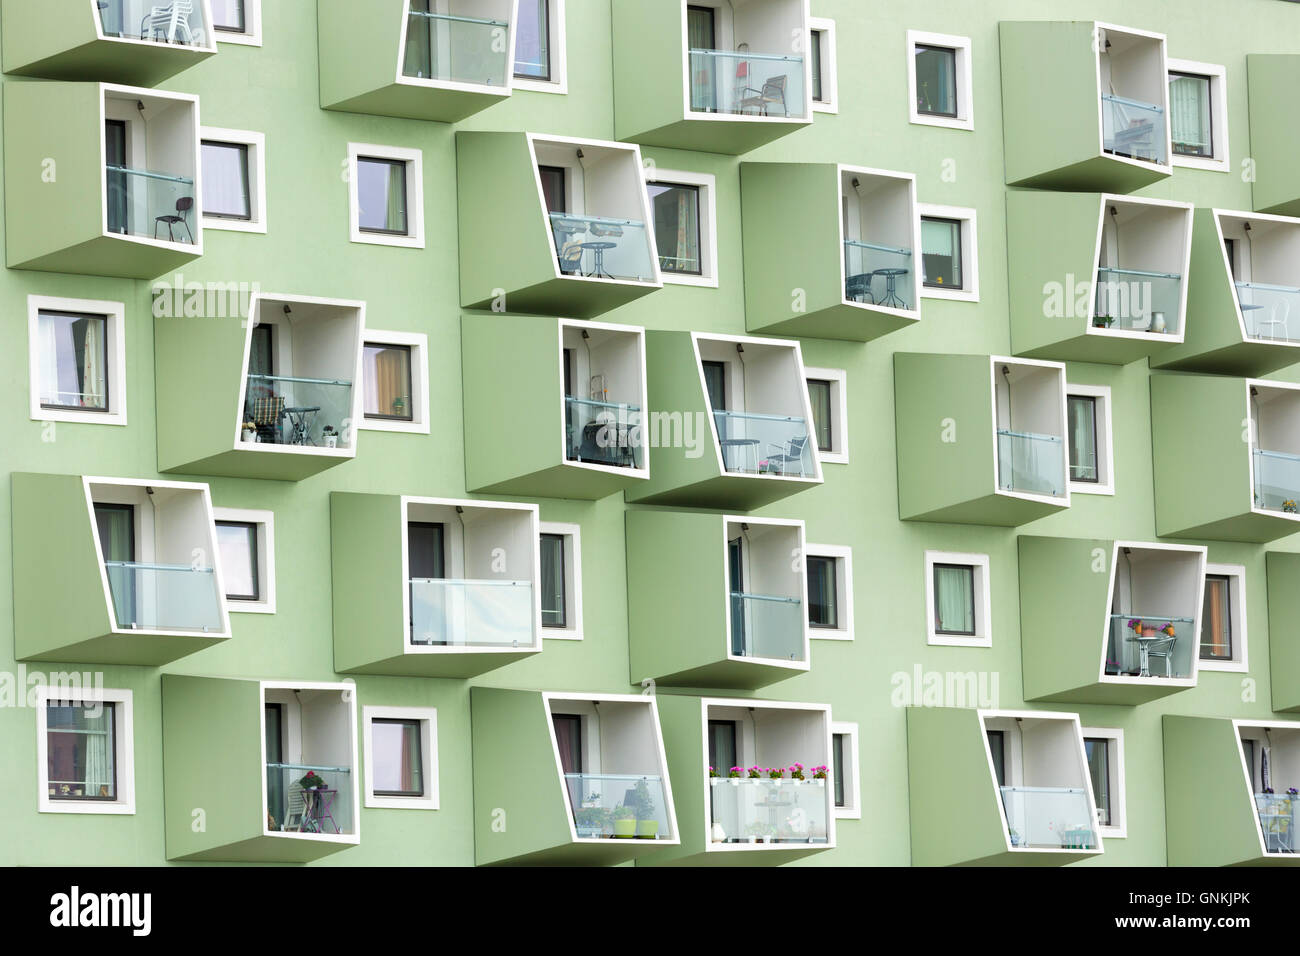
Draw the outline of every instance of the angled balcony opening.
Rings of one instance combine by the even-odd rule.
[[[639,329],[562,321],[560,325],[562,339],[561,354],[564,393],[565,461],[578,466],[621,472],[646,472],[647,466],[647,435],[642,423],[646,399],[643,336]]]
[[[686,4],[687,56],[691,113],[743,118],[760,122],[768,118],[806,120],[809,114],[804,57],[791,51],[790,38],[807,29],[801,0],[754,0],[740,5],[713,0]]]
[[[1296,831],[1297,815],[1300,810],[1300,723],[1255,724],[1234,722],[1238,732],[1243,764],[1266,857],[1270,859],[1300,861],[1300,838]]]
[[[263,688],[266,835],[277,838],[345,842],[355,842],[358,832],[358,811],[355,742],[355,705],[335,687],[296,687],[269,683]]]
[[[916,252],[917,216],[913,180],[844,167],[840,171],[840,199],[844,253],[844,301],[911,318],[919,317],[920,260]]]
[[[96,7],[101,33],[107,38],[136,40],[152,44],[176,45],[208,49],[215,40],[208,25],[205,0],[173,0],[161,6],[150,0],[97,0]]]
[[[1248,341],[1286,346],[1300,346],[1300,220],[1245,214],[1221,213],[1218,220],[1244,337]]]
[[[656,714],[644,701],[601,697],[587,698],[547,694],[546,699],[555,757],[563,781],[567,809],[578,843],[602,844],[611,841],[677,841],[676,827]]]
[[[1158,166],[1169,166],[1168,85],[1164,38],[1107,26],[1098,26],[1098,65],[1100,70],[1103,147],[1106,153],[1116,157]]]
[[[1300,401],[1300,387],[1257,381],[1249,383],[1251,437],[1252,509],[1283,517],[1293,521],[1300,520]]]
[[[1047,364],[1029,364],[1012,360],[999,360],[994,363],[993,389],[996,418],[998,493],[1041,499],[1058,499],[1068,504],[1068,480],[1064,417],[1064,385],[1059,367]]]
[[[793,557],[802,553],[803,526],[799,524],[768,524],[728,518],[726,525],[729,659],[808,666],[808,646],[805,609],[806,579]]]
[[[1169,682],[1171,686],[1195,687],[1199,649],[1199,626],[1204,580],[1204,553],[1199,549],[1117,545],[1112,575],[1113,579],[1104,666],[1105,682],[1134,682],[1144,684]]]
[[[1181,342],[1185,307],[1184,277],[1190,240],[1188,209],[1127,200],[1114,196],[1104,196],[1093,312],[1090,333],[1139,335],[1157,341]]]

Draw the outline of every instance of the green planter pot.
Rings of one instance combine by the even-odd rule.
[[[615,838],[635,838],[637,829],[637,821],[634,819],[615,819],[613,823],[614,834]]]
[[[658,820],[642,820],[638,822],[636,829],[636,837],[642,839],[652,839],[656,838],[658,825]]]

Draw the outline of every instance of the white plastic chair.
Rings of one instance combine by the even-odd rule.
[[[1268,338],[1276,340],[1280,337],[1276,333],[1280,329],[1282,340],[1289,340],[1288,322],[1289,312],[1289,302],[1279,299],[1270,309],[1268,318],[1259,320],[1257,327],[1259,337],[1264,338],[1264,328],[1269,328]]]
[[[170,44],[178,42],[188,45],[201,42],[202,31],[192,31],[189,24],[189,19],[193,11],[193,0],[174,0],[169,6],[161,7],[155,6],[143,20],[141,30],[141,37],[145,39],[156,39],[160,37]]]

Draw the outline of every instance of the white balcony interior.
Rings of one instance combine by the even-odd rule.
[[[693,113],[729,114],[760,121],[766,118],[804,118],[808,117],[806,43],[795,44],[794,38],[808,36],[804,0],[682,0],[686,22],[686,59],[690,84],[690,108]],[[711,24],[705,11],[712,11]]]
[[[1295,829],[1300,794],[1291,794],[1292,789],[1300,791],[1300,724],[1239,724],[1238,729],[1243,761],[1255,812],[1267,854],[1292,855],[1300,851],[1300,845]]]
[[[1300,521],[1300,387],[1253,381],[1249,385],[1249,403],[1251,422],[1252,446],[1253,506],[1257,509],[1290,515]]]
[[[512,63],[515,0],[408,0],[401,71],[405,82],[416,81],[432,87],[484,87],[485,91],[499,93],[509,91]]]
[[[844,300],[852,304],[864,304],[912,313],[917,309],[920,277],[916,238],[919,223],[914,202],[913,180],[847,167],[840,167],[840,207],[843,244]]]
[[[806,663],[808,659],[806,602],[806,578],[799,558],[804,548],[804,529],[802,523],[736,519],[726,520],[726,553],[729,633],[729,654],[734,659],[759,659],[767,662]]]
[[[643,334],[638,330],[601,324],[561,321],[561,357],[564,385],[565,457],[568,462],[603,469],[646,470],[648,431],[643,425],[647,400]]]
[[[1218,216],[1219,227],[1225,241],[1225,252],[1247,340],[1300,344],[1300,219],[1259,215],[1225,213]]]
[[[1108,680],[1133,681],[1148,683],[1172,680],[1194,685],[1199,649],[1204,577],[1204,553],[1201,549],[1117,545],[1115,552],[1104,667]],[[1143,630],[1130,625],[1130,621],[1141,621]],[[1163,629],[1171,624],[1173,635]]]
[[[1184,208],[1129,200],[1107,195],[1103,200],[1092,330],[1102,334],[1117,332],[1175,336],[1181,338],[1184,297],[1183,292],[1191,230],[1190,211]]]
[[[993,394],[996,435],[998,486],[1000,492],[1037,497],[1068,498],[1068,473],[1065,449],[1066,422],[1063,369],[1059,366],[996,358],[993,362]]]
[[[107,39],[132,41],[160,45],[191,47],[206,50],[215,50],[216,34],[209,26],[206,18],[208,0],[177,0],[164,4],[154,0],[98,0],[95,5],[101,34]]]
[[[1099,27],[1097,35],[1098,64],[1103,110],[1113,109],[1115,142],[1107,147],[1107,151],[1122,157],[1168,166],[1168,81],[1164,38],[1111,27]]]
[[[357,834],[355,727],[355,708],[348,698],[354,691],[340,687],[305,686],[301,688],[282,686],[263,686],[263,709],[267,834],[316,838]],[[309,773],[322,780],[322,788],[303,787],[302,783]]]

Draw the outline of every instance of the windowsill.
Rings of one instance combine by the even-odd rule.
[[[852,631],[844,627],[817,627],[809,625],[808,632],[810,640],[850,641],[854,639]]]
[[[227,597],[225,601],[227,610],[231,613],[244,613],[275,614],[275,605],[268,600],[258,600],[232,599]]]
[[[247,233],[267,234],[267,227],[265,222],[252,219],[240,219],[206,216],[202,216],[202,228],[206,230],[216,230]]]
[[[42,800],[37,812],[46,813],[79,814],[104,814],[115,815],[134,814],[135,810],[133,806],[119,800],[110,801],[106,800],[58,800],[46,798]]]
[[[672,273],[661,270],[660,275],[664,285],[673,285],[703,287],[708,288],[718,288],[718,281],[716,276],[698,275]]]
[[[123,426],[127,425],[126,413],[84,411],[68,408],[39,408],[31,417],[32,421],[46,422],[79,423]]]
[[[1247,663],[1241,661],[1207,660],[1202,658],[1198,662],[1198,672],[1249,673]]]
[[[363,416],[361,423],[357,426],[359,430],[383,432],[418,434],[430,434],[430,427],[428,422],[412,421],[397,419],[374,418]]]
[[[830,452],[818,450],[818,454],[821,464],[841,464],[845,465],[849,464],[849,457],[847,452]]]
[[[584,640],[581,630],[575,626],[557,627],[542,626],[541,631],[543,640],[555,640],[578,641]]]
[[[1230,160],[1225,158],[1182,155],[1175,153],[1172,156],[1172,165],[1177,168],[1187,168],[1226,173],[1231,172]]]
[[[424,249],[423,237],[406,234],[394,234],[370,232],[356,228],[351,237],[351,242],[358,244],[369,244],[396,247]]]
[[[567,94],[567,84],[556,80],[543,80],[514,77],[511,82],[511,89],[561,95]]]
[[[1114,490],[1112,485],[1090,482],[1068,481],[1068,487],[1070,494],[1079,494],[1103,496],[1114,496]]]
[[[217,42],[238,45],[258,47],[262,46],[261,36],[245,32],[224,31],[213,28],[213,33]]]
[[[988,648],[992,646],[991,637],[945,634],[930,631],[927,641],[928,646],[968,647],[981,648]]]
[[[969,131],[974,131],[973,118],[950,117],[919,113],[914,110],[911,115],[910,124]]]
[[[979,295],[976,290],[935,287],[922,285],[920,294],[923,299],[949,300],[975,303],[979,302]]]

